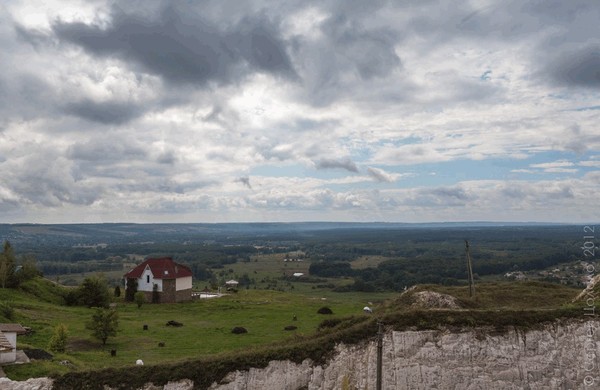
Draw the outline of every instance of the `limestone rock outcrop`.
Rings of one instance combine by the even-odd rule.
[[[434,389],[532,389],[591,389],[600,388],[600,343],[595,333],[600,325],[598,320],[549,324],[540,329],[524,332],[513,329],[504,334],[496,334],[491,330],[479,329],[457,332],[441,330],[389,332],[385,335],[383,353],[383,388],[419,390]],[[299,365],[288,362],[271,362],[267,368],[231,373],[220,384],[214,383],[210,390],[295,390],[303,388],[309,390],[352,389],[374,389],[376,385],[376,346],[375,341],[361,345],[339,345],[333,359],[324,366],[313,366],[308,360]]]

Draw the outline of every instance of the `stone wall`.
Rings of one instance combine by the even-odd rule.
[[[176,284],[175,279],[163,279],[163,287],[162,291],[160,295],[160,303],[173,303],[177,302],[176,297]]]
[[[188,289],[176,291],[176,283],[175,279],[164,279],[163,282],[163,290],[161,293],[160,303],[167,303],[184,302],[191,301],[192,297],[192,290]]]
[[[176,301],[179,302],[187,302],[192,300],[192,289],[186,289],[184,290],[176,291]]]

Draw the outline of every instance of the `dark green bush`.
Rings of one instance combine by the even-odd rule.
[[[316,312],[319,314],[329,315],[333,314],[333,311],[328,307],[322,307]]]
[[[0,302],[0,316],[7,320],[8,321],[12,321],[14,318],[14,310],[12,306],[10,306],[10,304],[6,302]]]

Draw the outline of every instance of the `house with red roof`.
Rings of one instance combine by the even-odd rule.
[[[137,280],[137,291],[143,291],[148,302],[152,302],[152,296],[155,284],[159,297],[159,303],[170,303],[190,301],[192,298],[192,272],[190,268],[184,265],[176,263],[171,257],[165,257],[161,258],[149,258],[128,272],[124,277],[127,285]]]

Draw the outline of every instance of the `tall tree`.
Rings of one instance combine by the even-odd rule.
[[[121,294],[121,291],[120,286],[117,285],[114,290],[114,296],[117,298],[119,298]]]
[[[26,281],[43,275],[41,271],[37,268],[37,261],[34,255],[26,254],[19,257],[20,269],[16,271],[11,285],[17,287],[22,283]]]
[[[83,282],[79,289],[79,297],[82,303],[83,304],[89,307],[108,307],[111,299],[107,281],[103,277],[97,276],[92,277],[87,277]]]
[[[156,284],[153,285],[152,298],[152,303],[160,303],[160,295],[158,289],[158,285]]]
[[[15,266],[15,258],[13,249],[9,241],[5,241],[3,247],[3,251],[0,255],[0,286],[3,288],[10,287],[14,280]]]
[[[118,314],[116,310],[112,309],[96,308],[94,313],[90,321],[86,323],[86,328],[92,331],[92,336],[101,341],[104,346],[106,344],[108,337],[116,336],[118,328]]]
[[[138,284],[137,279],[128,279],[125,291],[125,301],[128,302],[133,302],[134,300],[135,293],[137,292],[138,288]]]

